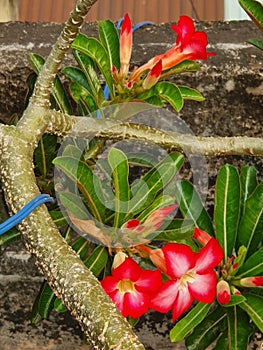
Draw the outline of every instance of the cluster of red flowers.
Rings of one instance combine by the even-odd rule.
[[[167,70],[175,66],[185,60],[207,60],[209,56],[217,55],[213,52],[207,52],[206,48],[208,44],[206,33],[202,32],[196,32],[195,29],[193,20],[186,16],[181,16],[177,25],[172,25],[171,27],[177,35],[176,41],[174,46],[163,54],[155,56],[142,66],[136,67],[127,80],[126,84],[129,88],[134,85],[132,84],[142,82],[143,89],[149,89],[156,84],[161,76],[162,72]],[[129,67],[132,50],[132,26],[128,14],[125,14],[120,35],[120,69],[118,73],[115,66],[113,69],[113,75],[117,81],[121,81],[126,80],[129,72]],[[142,75],[148,71],[147,76],[141,81]]]
[[[101,283],[103,288],[116,304],[124,317],[130,316],[134,318],[137,318],[148,312],[149,308],[164,313],[172,310],[174,321],[191,306],[194,300],[200,301],[206,303],[212,303],[216,296],[217,275],[214,269],[221,261],[223,257],[223,251],[216,239],[211,238],[207,244],[199,252],[195,252],[188,246],[184,244],[173,243],[167,244],[161,249],[153,249],[143,246],[141,249],[148,252],[150,258],[157,268],[156,270],[143,270],[132,258],[128,257],[118,266],[112,270],[112,275],[105,278]],[[162,274],[166,276],[166,281],[162,282]]]

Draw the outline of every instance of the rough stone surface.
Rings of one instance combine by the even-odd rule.
[[[217,52],[217,56],[201,63],[202,68],[201,72],[175,77],[175,82],[198,88],[206,98],[205,103],[187,102],[180,116],[196,135],[208,136],[213,135],[227,136],[242,135],[262,137],[262,104],[263,100],[262,63],[262,53],[247,43],[249,38],[260,38],[260,34],[250,21],[235,22],[197,23],[197,29],[207,31],[210,45],[209,50]],[[26,350],[41,349],[45,350],[90,349],[83,344],[81,331],[77,323],[67,314],[59,314],[52,312],[50,318],[37,325],[30,325],[30,311],[35,297],[43,281],[34,264],[34,260],[26,251],[22,243],[10,245],[0,251],[0,350]],[[33,52],[46,56],[59,33],[61,26],[55,24],[23,23],[9,23],[0,25],[0,120],[7,123],[12,115],[21,116],[27,91],[26,80],[31,71],[28,61],[28,54]],[[152,56],[160,53],[169,48],[175,39],[174,34],[169,28],[168,24],[139,29],[134,36],[134,44],[133,65],[140,65]],[[185,349],[183,344],[169,344],[170,319],[153,313],[138,324],[137,331],[147,350],[160,350]],[[262,176],[262,160],[258,157],[213,157],[208,160],[209,186],[207,205],[211,205],[216,174],[220,166],[227,162],[239,167],[244,164],[254,165]],[[85,24],[83,32],[96,37],[96,26]],[[257,338],[248,349],[263,349],[259,334]],[[73,64],[72,58],[68,55],[64,64]],[[183,174],[188,177],[187,168]]]

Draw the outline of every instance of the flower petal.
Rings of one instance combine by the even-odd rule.
[[[191,38],[194,33],[195,29],[193,20],[190,17],[186,16],[180,16],[179,20],[177,25],[172,25],[171,28],[176,32],[178,36],[177,35],[176,45],[180,44],[183,42],[187,41]]]
[[[159,291],[159,292],[154,295],[151,300],[150,304],[150,308],[151,308],[156,311],[163,313],[165,313],[172,309],[174,303],[177,296],[179,284],[179,281],[167,281],[165,282],[164,282]]]
[[[223,258],[223,250],[219,244],[219,243],[215,238],[211,238],[205,247],[202,248],[198,254],[196,258],[196,262],[195,271],[198,273],[204,273],[210,269],[212,269],[218,265],[221,261]]]
[[[146,294],[138,292],[135,292],[131,293],[125,293],[124,297],[123,310],[125,317],[129,316],[135,318],[141,317],[144,313],[148,312],[150,300],[150,298],[148,294]]]
[[[112,276],[108,276],[103,280],[101,281],[101,285],[103,289],[104,289],[107,294],[109,294],[113,292],[117,289],[117,285],[119,281],[114,277]]]
[[[122,280],[124,279],[134,281],[132,282],[137,281],[140,275],[142,270],[138,264],[131,258],[126,258],[124,262],[116,268],[112,270],[112,276],[116,278],[118,280]]]
[[[216,274],[214,270],[210,270],[212,271],[205,273],[207,274],[199,274],[197,273],[194,279],[194,281],[188,284],[188,288],[193,297],[197,300],[204,303],[212,303],[214,300],[216,296],[216,291],[217,279]]]
[[[194,300],[193,296],[190,294],[188,288],[179,288],[176,300],[175,301],[173,308],[172,315],[173,322],[177,320],[183,313],[187,311],[193,302]]]
[[[167,268],[167,275],[172,278],[179,278],[185,274],[189,270],[195,266],[196,258],[196,253],[192,251],[192,249],[188,245],[173,243],[169,243],[171,244],[167,244],[162,248],[164,255]]]
[[[140,292],[144,292],[149,294],[156,293],[159,289],[162,283],[162,276],[160,272],[161,271],[155,270],[156,271],[148,270],[142,270],[139,278],[135,283],[135,289]]]

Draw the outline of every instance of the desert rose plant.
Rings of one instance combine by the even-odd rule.
[[[70,310],[82,326],[89,342],[97,349],[144,349],[130,327],[150,309],[163,313],[171,312],[171,322],[174,326],[170,333],[172,343],[184,340],[188,349],[204,349],[212,344],[214,348],[245,349],[256,330],[263,330],[262,288],[263,282],[262,249],[263,208],[263,188],[255,168],[246,166],[239,170],[228,164],[221,168],[217,177],[213,218],[208,214],[194,185],[177,177],[187,154],[194,152],[209,155],[234,154],[263,155],[262,140],[254,138],[197,138],[189,134],[171,133],[131,119],[162,111],[168,105],[176,112],[181,110],[186,100],[202,101],[203,97],[197,90],[172,83],[168,78],[184,72],[191,72],[201,69],[196,60],[206,60],[217,53],[207,51],[208,40],[205,32],[196,32],[192,18],[183,15],[171,28],[175,33],[175,43],[169,50],[152,58],[140,67],[132,67],[132,25],[129,15],[125,14],[119,31],[111,21],[98,21],[98,39],[78,33],[84,17],[95,1],[79,0],[70,18],[47,60],[34,54],[30,54],[30,61],[38,77],[32,76],[28,82],[33,91],[23,116],[16,126],[0,125],[1,175],[7,203],[15,214],[27,204],[25,216],[20,216],[18,229],[7,230],[1,225],[1,244],[6,244],[23,237],[27,247],[36,256],[38,265],[46,280],[33,306],[32,319],[35,323],[48,316],[53,308],[60,312]],[[128,152],[108,143],[120,140],[143,141],[167,151],[165,156],[151,158],[136,151]],[[70,46],[73,51],[77,66],[63,68],[62,72],[69,81],[69,95],[57,74],[66,51]],[[37,197],[37,205],[49,201],[48,193],[59,201],[49,204],[49,208],[29,204]],[[135,165],[138,169],[135,181],[131,179]],[[47,195],[39,200],[39,190]],[[31,165],[34,158],[36,177]],[[17,174],[16,164],[22,165]]]

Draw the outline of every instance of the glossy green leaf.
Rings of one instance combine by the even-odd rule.
[[[213,343],[221,333],[227,329],[227,314],[225,309],[219,306],[217,306],[214,310],[205,317],[203,321],[196,326],[193,331],[190,335],[186,337],[185,343],[188,350],[202,350],[207,349],[209,345]]]
[[[35,300],[32,308],[31,317],[31,322],[34,324],[39,322],[43,319],[46,319],[49,315],[53,308],[54,302],[56,298],[56,297],[51,288],[47,282],[44,282]]]
[[[241,199],[240,216],[241,218],[244,213],[244,207],[245,203],[248,198],[252,193],[254,191],[258,184],[257,177],[257,171],[254,167],[250,166],[243,166],[241,170],[240,178],[241,192]]]
[[[261,296],[250,293],[243,293],[243,294],[246,299],[247,300],[237,306],[241,308],[246,312],[262,333],[263,331],[263,297]]]
[[[85,258],[90,246],[90,242],[85,238],[84,237],[80,237],[72,244],[72,248],[79,256],[82,260]]]
[[[161,78],[162,79],[163,79],[169,76],[173,76],[176,74],[180,74],[185,72],[189,72],[200,71],[201,69],[200,65],[196,62],[194,61],[186,60],[181,62],[174,67],[173,67],[170,69],[163,72],[162,71]]]
[[[119,227],[126,221],[123,221],[128,210],[128,206],[130,198],[130,187],[128,179],[129,175],[129,170],[128,159],[124,152],[116,148],[111,148],[108,154],[108,162],[111,168],[114,187],[115,195],[115,210],[114,223],[114,227]]]
[[[195,89],[187,87],[188,86],[178,86],[179,89],[182,96],[184,100],[191,100],[200,101],[204,101],[205,99],[199,91]]]
[[[259,28],[263,30],[263,4],[258,1],[254,0],[239,0],[239,3],[251,18],[259,27]]]
[[[57,157],[53,162],[55,166],[59,168],[72,180],[76,183],[79,189],[85,197],[86,203],[88,207],[90,212],[99,222],[103,222],[104,219],[105,209],[103,202],[103,193],[101,190],[101,183],[97,176],[90,169],[87,164],[74,158],[68,157]]]
[[[140,220],[140,222],[144,222],[152,213],[158,209],[174,204],[174,197],[167,195],[162,195],[164,196],[160,196],[154,199],[154,201],[141,212],[137,217],[138,220]]]
[[[251,39],[249,40],[248,41],[248,42],[260,49],[263,50],[263,41],[255,39]]]
[[[105,267],[108,260],[108,252],[106,248],[106,247],[101,246],[97,246],[94,250],[89,256],[84,263],[85,263],[85,266],[89,268],[96,277],[98,277],[101,272]]]
[[[249,339],[253,332],[253,327],[250,322],[248,315],[243,310],[236,306],[227,309],[228,329],[228,350],[242,350],[246,349],[249,342]]]
[[[81,52],[89,56],[97,65],[100,71],[103,75],[108,86],[110,93],[111,97],[114,97],[113,82],[111,72],[110,60],[107,52],[100,42],[94,38],[89,38],[82,34],[79,34],[74,41],[72,45],[72,48]]]
[[[54,80],[54,82],[52,90],[52,94],[59,108],[63,113],[72,114],[72,109],[64,87],[61,81],[57,75]],[[45,62],[44,58],[39,55],[35,54],[29,54],[29,61],[34,70],[38,75],[40,71]]]
[[[212,304],[206,304],[199,302],[184,318],[177,322],[175,326],[170,332],[170,338],[171,342],[176,342],[184,340],[187,335],[188,334],[205,318]]]
[[[115,66],[118,71],[120,67],[119,46],[119,36],[115,24],[108,20],[104,21],[98,21],[98,27],[99,37],[102,44],[108,53],[108,54],[110,61],[110,67]]]
[[[76,103],[81,105],[82,111],[82,115],[87,115],[97,110],[99,108],[98,107],[95,100],[94,99],[93,95],[89,93],[89,92],[86,88],[81,85],[77,83],[71,83],[70,88],[70,90],[72,97]]]
[[[90,88],[95,101],[96,101],[96,104],[100,107],[102,102],[104,101],[104,96],[103,91],[97,72],[95,65],[92,59],[87,55],[79,51],[75,50],[73,50],[73,54],[81,69],[84,73],[88,82],[88,84]]]
[[[215,200],[214,219],[216,237],[224,251],[224,260],[227,261],[227,257],[231,257],[232,256],[237,234],[237,229],[239,220],[240,200],[240,184],[239,175],[235,167],[227,164],[220,169],[217,177],[216,186]]]
[[[184,159],[183,155],[179,153],[171,153],[150,170],[137,182],[131,186],[132,197],[130,201],[130,205],[129,210],[133,215],[139,213],[152,203],[152,202],[158,195],[163,194],[164,189],[174,178],[183,163]]]
[[[166,224],[166,220],[164,220],[164,226],[163,224],[164,229],[162,229],[162,225],[156,232],[156,237],[153,238],[153,240],[164,241],[168,241],[168,242],[185,240],[186,239],[192,237],[194,228],[194,224],[193,224],[192,220],[180,219],[174,219],[170,221],[168,225]]]
[[[34,154],[34,158],[36,165],[37,168],[40,172],[43,178],[46,178],[49,170],[50,170],[52,163],[53,160],[56,155],[57,149],[58,149],[57,136],[54,135],[44,134],[40,140],[38,146],[35,150]]]
[[[65,193],[60,193],[59,198],[61,203],[66,209],[68,211],[74,215],[76,217],[84,220],[89,218],[86,207],[85,206],[79,195],[69,192],[63,192]]]
[[[150,89],[136,97],[141,100],[147,100],[149,103],[149,98],[154,97],[152,96],[157,96],[163,100],[168,103],[178,112],[182,109],[183,105],[183,98],[180,92],[180,89],[174,84],[170,82],[159,82]]]
[[[218,338],[214,347],[213,346],[213,350],[223,350],[228,349],[228,332],[226,331],[224,331]]]
[[[244,209],[244,213],[240,221],[238,229],[238,235],[237,240],[238,246],[244,245],[247,249],[247,257],[253,254],[262,242],[263,234],[262,236],[263,228],[263,182],[261,182],[246,202]]]
[[[246,277],[259,275],[263,275],[263,247],[261,247],[261,248],[249,257],[241,267],[238,272],[238,277]]]
[[[231,295],[231,297],[229,303],[223,306],[225,308],[232,308],[234,306],[238,305],[246,300],[246,298],[242,295]]]
[[[200,197],[191,183],[185,180],[176,182],[176,188],[175,193],[178,204],[181,212],[186,219],[191,219],[195,226],[208,233],[211,235],[214,233],[213,226],[211,219],[203,205]]]
[[[69,79],[71,80],[71,82],[77,83],[83,87],[91,93],[92,91],[89,85],[86,77],[83,71],[80,69],[76,67],[70,67],[70,66],[62,69],[62,73]]]
[[[61,299],[57,298],[56,298],[54,302],[54,307],[55,311],[62,313],[67,311],[68,310],[66,306],[62,303]]]

